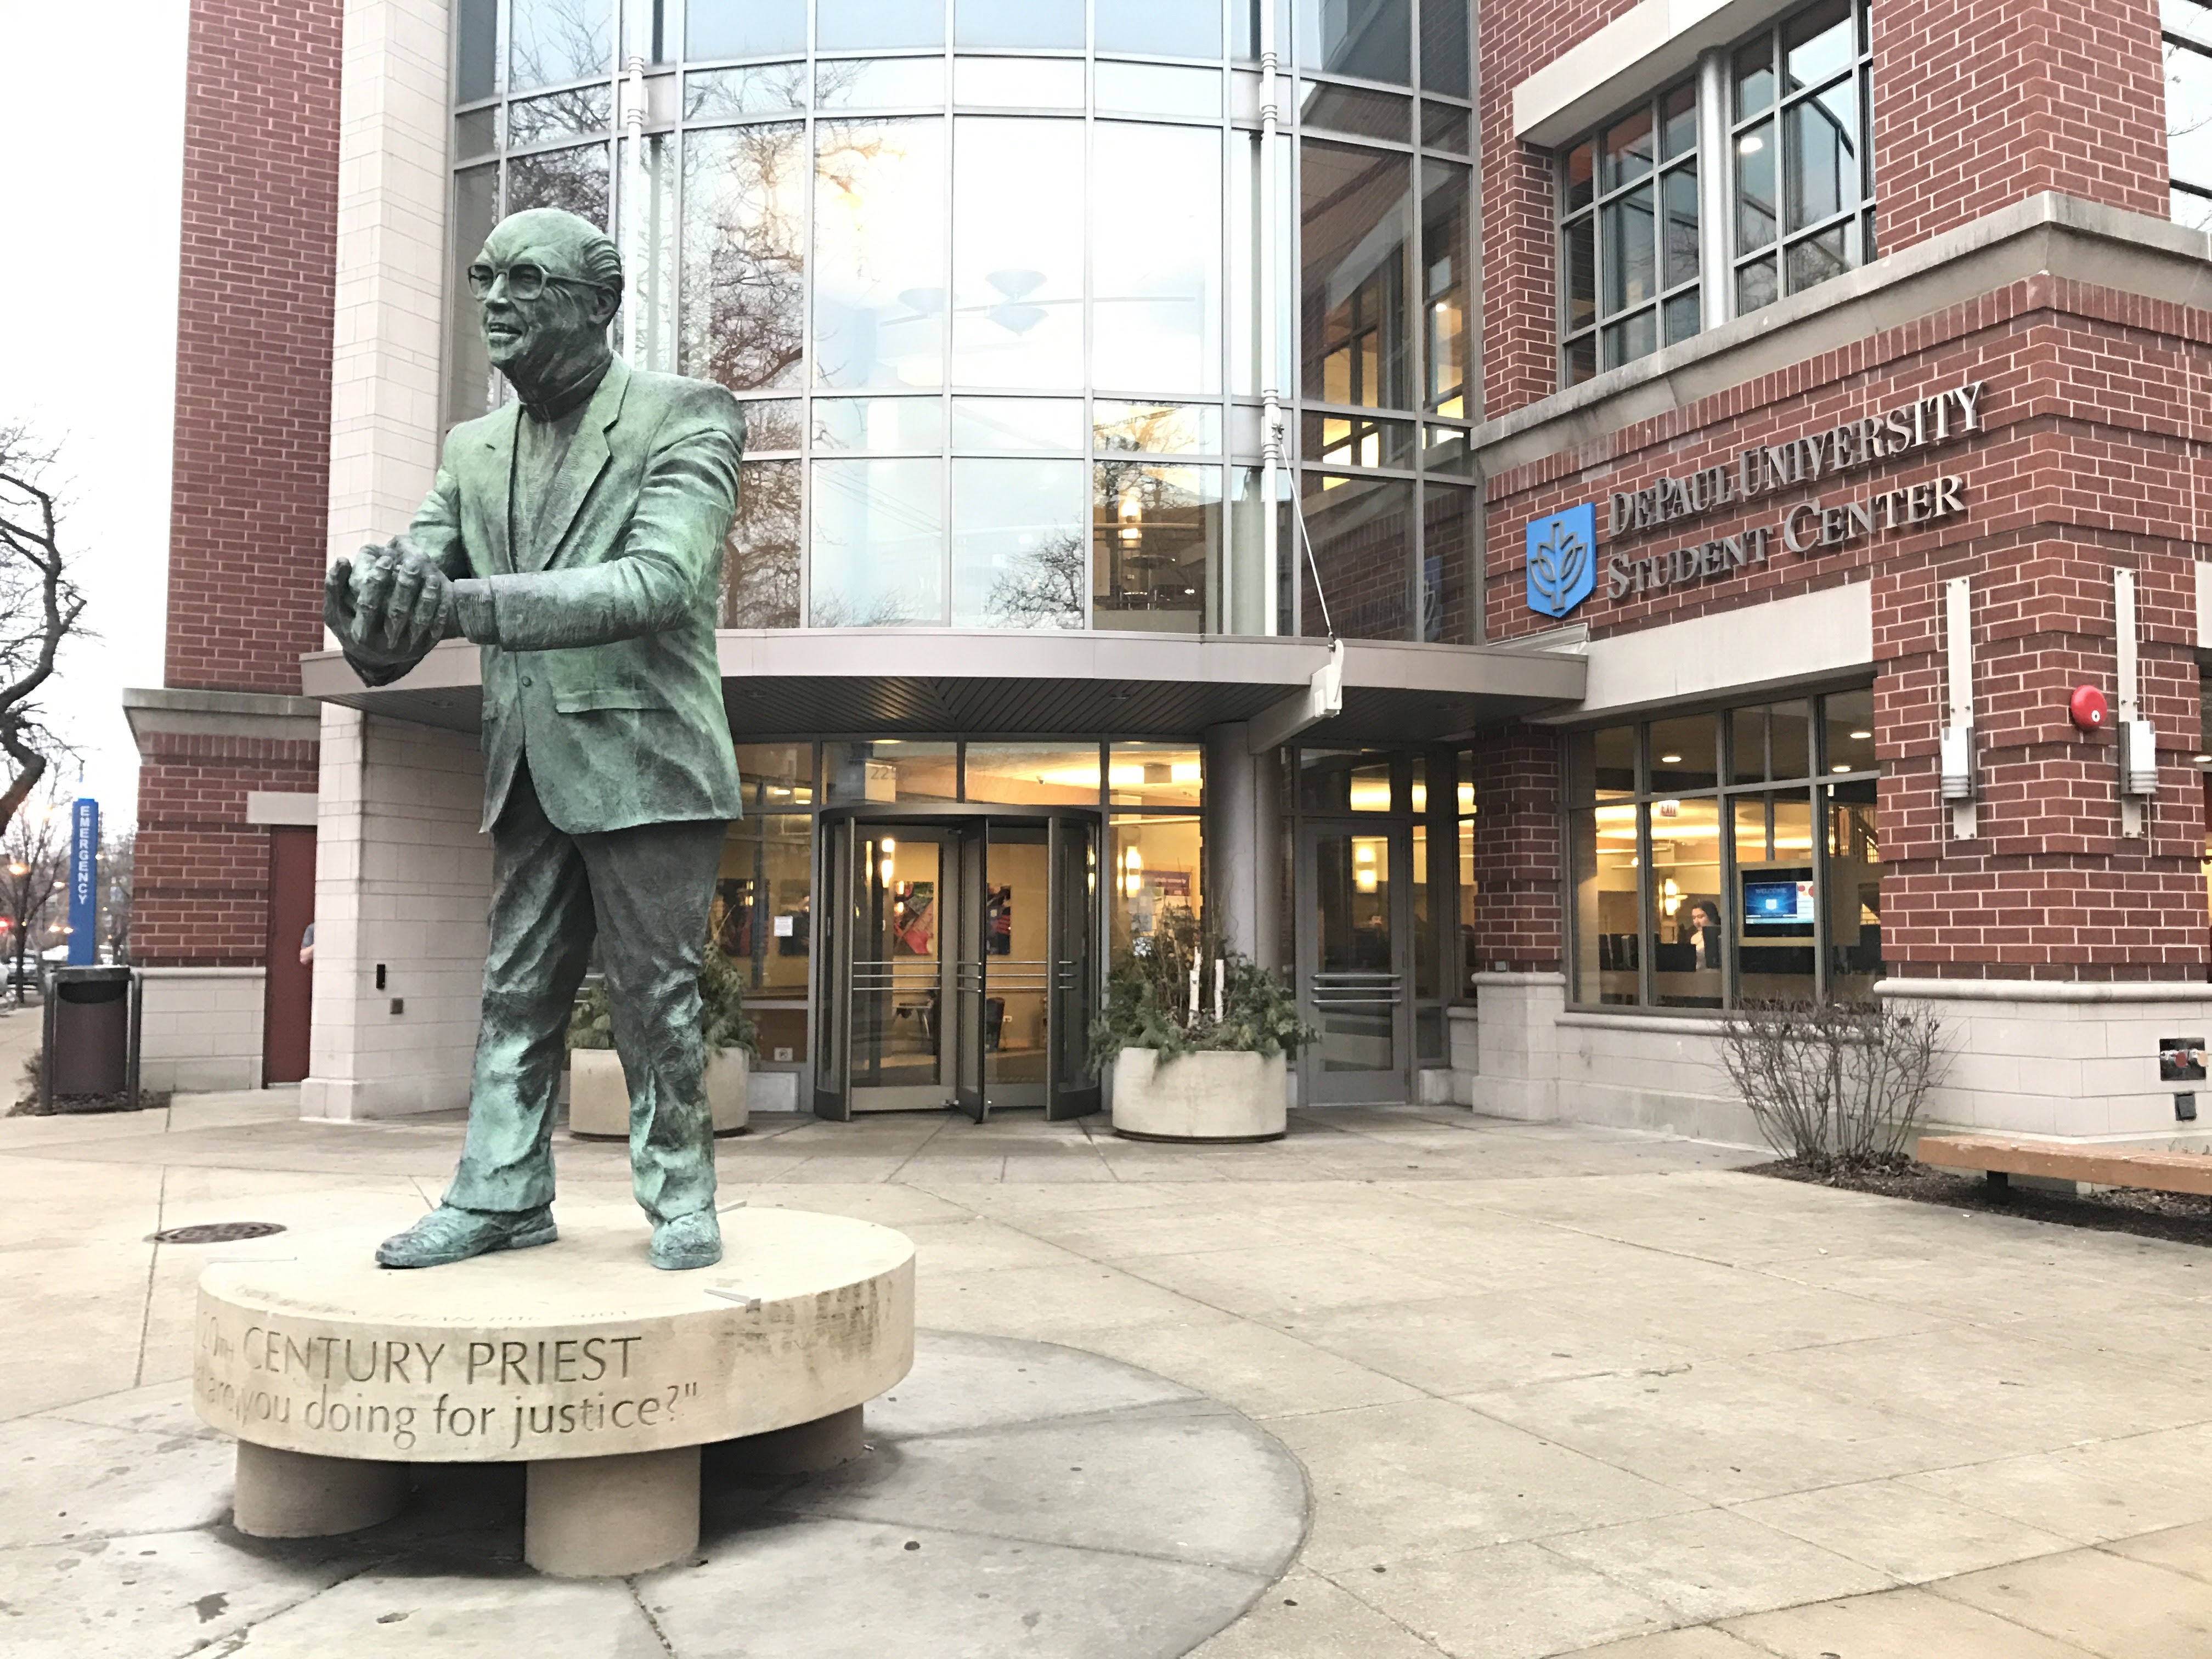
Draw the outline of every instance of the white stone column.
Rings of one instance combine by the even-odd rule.
[[[354,1120],[465,1107],[478,1017],[491,877],[490,838],[479,833],[483,775],[477,736],[325,707],[322,735],[317,882],[317,952],[309,1078],[302,1084],[302,1116]]]
[[[1471,976],[1477,989],[1480,1070],[1455,1078],[1455,1088],[1478,1113],[1541,1121],[1563,1116],[1559,1097],[1559,1019],[1565,1006],[1565,980],[1557,973],[1479,972]],[[1457,1052],[1464,1037],[1454,1042]]]
[[[482,770],[474,736],[389,721],[327,704],[322,713],[317,891],[317,954],[309,1077],[302,1085],[302,1115],[347,1119],[462,1106],[477,1012],[489,881],[489,843],[476,833]],[[403,530],[430,486],[441,441],[441,376],[450,118],[448,0],[346,0],[343,36],[329,533],[334,557]]]
[[[381,541],[404,527],[433,480],[441,434],[440,395],[448,148],[448,7],[446,0],[347,0],[344,19],[335,295],[330,531],[333,553],[349,553],[365,541]]]

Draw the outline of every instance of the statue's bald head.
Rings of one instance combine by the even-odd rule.
[[[607,359],[606,330],[620,303],[624,275],[616,243],[589,221],[560,209],[532,209],[510,215],[495,228],[470,270],[471,284],[478,299],[489,359],[515,387],[526,406],[541,407]]]
[[[507,216],[495,228],[482,250],[484,261],[498,267],[526,259],[541,264],[548,274],[589,284],[620,295],[624,284],[623,262],[615,241],[589,221],[562,209],[543,208],[521,210]]]

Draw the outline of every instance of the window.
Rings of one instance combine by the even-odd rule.
[[[1572,385],[1696,333],[1699,328],[1698,102],[1695,81],[1680,83],[1565,151],[1559,167],[1562,384]]]
[[[1744,314],[1860,265],[1874,256],[1870,57],[1865,0],[1822,0],[1726,51],[1708,53],[1697,76],[1666,89],[1560,151],[1556,168],[1559,384],[1571,386],[1698,333],[1705,316]],[[1725,223],[1701,213],[1701,179],[1724,184]],[[2169,18],[2177,9],[2212,19],[2199,0],[2166,0]],[[2212,166],[2206,167],[2203,210],[2212,216]],[[2212,117],[2212,72],[2198,106]],[[2212,55],[2212,27],[2206,27],[2203,51]]]
[[[1734,311],[1741,315],[1851,269],[1872,258],[1873,226],[1870,129],[1870,58],[1864,0],[1826,0],[1737,48],[1730,64],[1734,293]]]
[[[2162,0],[2161,16],[2166,76],[2171,216],[2174,222],[2195,229],[2212,229],[2212,9],[2200,0]]]
[[[1577,734],[1569,740],[1566,834],[1571,872],[1573,1000],[1582,1004],[1713,1008],[1814,998],[1865,1001],[1881,972],[1880,860],[1871,690],[1662,718]]]

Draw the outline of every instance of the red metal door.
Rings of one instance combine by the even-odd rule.
[[[314,918],[316,832],[309,827],[271,827],[269,832],[270,843],[264,1018],[264,1086],[297,1082],[308,1072],[312,968],[301,963],[302,937]]]

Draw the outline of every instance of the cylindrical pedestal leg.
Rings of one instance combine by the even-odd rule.
[[[241,1440],[237,1445],[234,1523],[239,1532],[258,1537],[280,1538],[328,1536],[361,1530],[392,1518],[403,1508],[410,1485],[405,1464],[325,1457],[270,1448]]]
[[[818,1419],[776,1431],[715,1443],[712,1449],[716,1474],[738,1477],[793,1475],[819,1473],[858,1458],[865,1450],[863,1407],[857,1406]]]
[[[659,1451],[534,1462],[528,1468],[525,1522],[525,1559],[540,1572],[563,1577],[625,1576],[672,1564],[696,1548],[700,1526],[700,1453],[696,1445]]]

